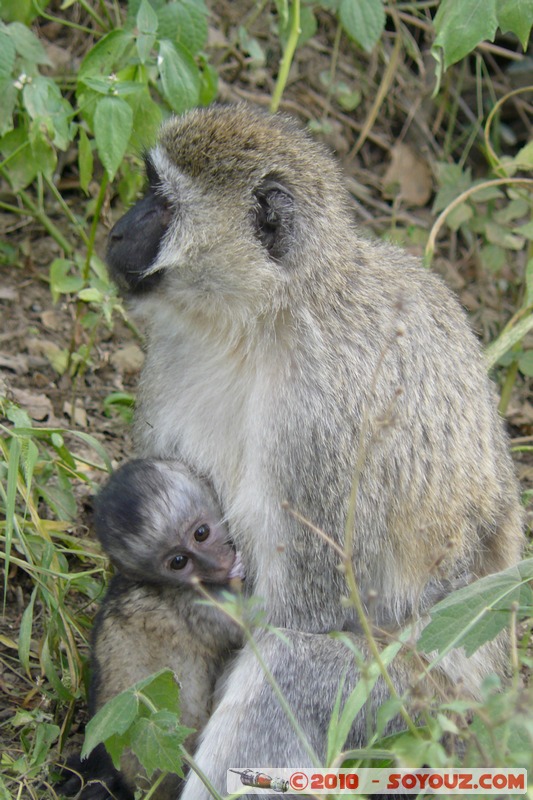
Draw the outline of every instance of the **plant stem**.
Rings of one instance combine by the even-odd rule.
[[[275,113],[278,111],[280,102],[287,82],[290,69],[301,31],[300,24],[300,0],[294,0],[291,6],[292,16],[291,26],[288,38],[280,64],[278,75],[270,106],[270,112]]]
[[[104,171],[97,198],[87,246],[87,254],[82,277],[85,283],[88,282],[90,275],[90,265],[94,249],[94,244],[100,216],[104,201],[109,180],[107,171]]]
[[[72,255],[74,248],[67,240],[60,231],[44,212],[36,206],[25,191],[19,190],[18,194],[23,204],[30,212],[35,219],[41,223],[47,232],[59,245],[66,255]]]

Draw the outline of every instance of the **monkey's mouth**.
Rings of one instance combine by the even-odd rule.
[[[161,283],[165,270],[162,268],[152,272],[148,268],[143,272],[136,271],[135,269],[129,269],[124,272],[120,272],[114,268],[108,259],[107,263],[110,269],[110,273],[113,280],[122,293],[138,295],[149,293]]]

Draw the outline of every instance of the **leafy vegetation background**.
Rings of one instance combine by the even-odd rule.
[[[112,467],[132,455],[129,425],[142,352],[142,333],[133,326],[108,279],[102,258],[108,229],[142,189],[142,150],[152,142],[163,117],[212,100],[244,101],[293,113],[338,154],[352,198],[354,214],[366,235],[389,237],[425,259],[456,291],[485,347],[509,431],[527,506],[533,488],[533,333],[533,136],[533,53],[528,43],[533,14],[532,0],[423,0],[385,4],[379,0],[326,0],[311,2],[232,0],[155,0],[59,2],[1,0],[0,7],[0,400],[3,417],[0,449],[3,616],[0,621],[0,715],[1,759],[0,792],[6,797],[53,797],[47,774],[67,741],[79,746],[84,720],[87,638],[106,578],[106,563],[90,532],[92,495]],[[526,713],[532,699],[526,683],[531,661],[527,598],[518,595],[505,605],[505,620],[513,624],[513,684],[508,694],[496,696],[489,686],[479,715],[491,735],[483,744],[489,763],[512,766],[533,749],[533,729]],[[417,740],[395,745],[395,755],[445,758],[437,748],[443,732],[464,732],[473,710],[457,706],[441,710],[425,751]],[[522,721],[518,739],[510,722]],[[343,745],[331,738],[332,755]]]

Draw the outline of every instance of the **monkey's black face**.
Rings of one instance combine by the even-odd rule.
[[[140,200],[115,224],[109,236],[106,258],[112,277],[122,291],[137,293],[152,290],[160,281],[163,273],[161,269],[150,274],[149,268],[157,259],[163,237],[172,219],[173,213],[168,201],[157,189],[157,177],[148,162],[147,169],[150,185],[144,197]]]

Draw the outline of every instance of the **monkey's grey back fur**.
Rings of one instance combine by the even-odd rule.
[[[363,238],[353,224],[341,179],[334,161],[290,119],[238,106],[197,110],[166,123],[148,159],[149,193],[114,227],[107,256],[114,276],[148,324],[148,346],[134,425],[139,455],[183,459],[213,484],[244,562],[249,583],[262,598],[270,623],[317,637],[313,644],[322,654],[324,697],[333,698],[340,674],[325,668],[329,657],[337,665],[327,633],[350,625],[351,616],[339,599],[348,593],[335,550],[287,511],[284,502],[343,545],[351,488],[356,484],[354,565],[363,598],[376,597],[371,610],[376,623],[393,620],[399,625],[449,587],[509,566],[520,557],[522,513],[507,443],[479,347],[458,304],[441,280],[399,249]],[[245,649],[230,675],[227,691],[208,725],[198,755],[200,765],[222,790],[227,767],[268,764],[281,752],[286,766],[306,766],[303,751],[288,723],[265,705],[263,679],[250,668],[250,652]],[[284,680],[292,706],[306,706],[319,681],[316,669],[281,645],[270,645],[269,657]],[[475,695],[486,672],[503,670],[501,643],[495,642],[468,659],[456,652],[441,666],[447,677]],[[322,709],[308,724],[310,737],[325,746],[327,713]],[[184,800],[204,798],[204,791],[193,777],[184,791]],[[364,741],[365,727],[356,722],[351,741]],[[400,667],[397,679],[404,689],[409,682]]]

